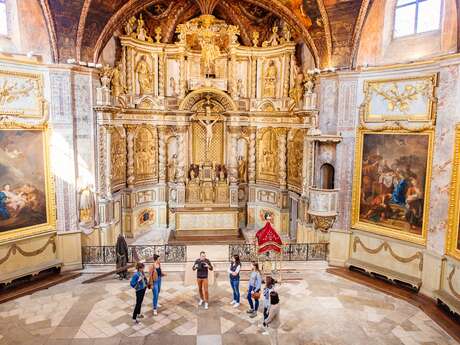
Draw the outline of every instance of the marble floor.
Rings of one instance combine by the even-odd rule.
[[[134,293],[127,282],[110,278],[93,284],[80,284],[89,276],[79,278],[16,300],[0,305],[0,345],[7,344],[35,345],[48,344],[64,345],[77,344],[99,345],[144,344],[179,345],[256,345],[269,344],[269,339],[260,332],[260,316],[251,320],[245,312],[247,305],[245,301],[237,310],[230,306],[231,296],[229,284],[226,280],[218,280],[210,289],[211,302],[208,311],[197,306],[195,286],[185,286],[173,276],[164,278],[160,299],[161,306],[158,316],[153,316],[151,308],[151,290],[146,296],[143,307],[145,317],[140,325],[132,325],[131,316],[134,300]],[[280,345],[367,345],[395,344],[452,345],[457,343],[419,309],[407,303],[371,289],[330,274],[323,270],[307,270],[302,273],[303,280],[284,282],[276,287],[281,299],[281,314]],[[246,282],[242,282],[244,292]]]

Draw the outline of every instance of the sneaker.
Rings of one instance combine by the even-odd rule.
[[[257,316],[257,312],[255,310],[253,313],[249,314],[250,319],[251,318],[255,318]]]
[[[198,306],[201,306],[202,305],[204,301],[201,299],[200,299],[198,303]]]
[[[208,310],[206,309],[208,309],[208,304],[206,301],[204,304],[204,309]]]
[[[240,305],[240,303],[235,303],[233,306],[234,308],[238,308]]]
[[[156,316],[158,315],[158,313],[156,309],[154,310],[153,311],[153,315]]]
[[[144,316],[143,314],[139,314],[138,317],[139,318],[141,319],[145,317]]]
[[[254,310],[250,309],[249,309],[245,312],[249,314],[255,313],[254,312]]]
[[[137,319],[133,319],[133,323],[135,324],[139,324],[140,323]]]
[[[237,303],[235,300],[231,300],[233,301],[229,304],[233,305]]]
[[[157,305],[157,309],[158,308],[162,307],[162,305],[158,303]]]
[[[261,334],[266,336],[269,335],[268,331],[264,330]]]

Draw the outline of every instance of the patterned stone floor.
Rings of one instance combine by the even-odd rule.
[[[230,306],[230,288],[227,281],[219,280],[210,289],[211,301],[209,310],[197,308],[195,286],[185,286],[179,281],[173,281],[168,276],[163,285],[160,297],[161,308],[158,316],[153,317],[151,309],[151,291],[146,296],[143,308],[145,318],[141,325],[133,325],[130,318],[134,300],[134,294],[127,281],[109,280],[83,285],[80,278],[28,296],[0,305],[0,345],[7,344],[35,345],[48,344],[66,345],[71,344],[109,345],[133,344],[190,345],[254,345],[269,344],[269,339],[260,332],[260,317],[251,320],[245,312],[248,304],[244,303],[237,310]],[[276,288],[280,294],[282,311],[281,318],[280,343],[287,345],[339,345],[398,344],[449,345],[457,343],[452,339],[419,309],[405,302],[327,273],[323,270],[310,270],[303,273],[304,280],[283,283]]]

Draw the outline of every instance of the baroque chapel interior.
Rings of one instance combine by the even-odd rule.
[[[459,0],[0,0],[0,344],[100,344],[229,345],[233,344],[346,345],[388,344],[460,345],[460,61]]]

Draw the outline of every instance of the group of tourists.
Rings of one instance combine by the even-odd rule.
[[[263,334],[270,335],[271,345],[278,345],[278,329],[280,325],[279,312],[280,314],[279,296],[274,287],[277,282],[270,276],[265,277],[264,282],[257,262],[253,262],[249,278],[247,297],[249,308],[247,312],[250,318],[255,318],[258,314],[261,297],[263,301],[263,312],[262,320]],[[136,290],[136,303],[133,314],[133,322],[137,324],[144,317],[141,313],[141,308],[145,294],[147,289],[152,289],[153,293],[153,314],[157,316],[160,304],[158,303],[162,278],[165,274],[162,272],[160,260],[158,255],[153,255],[154,262],[149,269],[147,273],[144,271],[145,267],[143,263],[137,263],[136,268],[136,273],[131,277],[130,286]],[[197,272],[197,281],[199,296],[198,306],[204,306],[204,309],[208,309],[209,305],[208,278],[209,271],[213,271],[214,267],[207,257],[205,252],[201,252],[199,257],[193,264],[192,269]],[[233,294],[231,304],[235,308],[240,307],[240,274],[242,266],[238,255],[234,255],[228,269],[229,279]],[[266,284],[262,291],[262,283]]]

